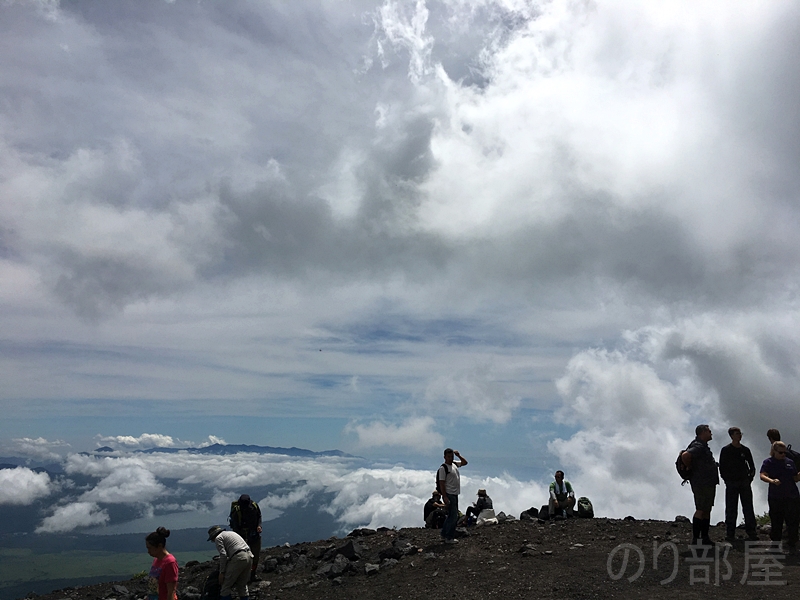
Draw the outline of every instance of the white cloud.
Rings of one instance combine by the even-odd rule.
[[[446,412],[479,422],[490,421],[497,423],[504,423],[510,420],[515,409],[520,406],[521,398],[508,392],[502,383],[497,381],[496,370],[487,366],[483,366],[439,377],[429,384],[425,392],[425,402],[441,408]]]
[[[95,502],[75,502],[55,509],[52,515],[45,518],[36,530],[37,533],[59,533],[71,531],[76,528],[107,524],[110,518],[106,510],[101,510]]]
[[[568,439],[556,439],[549,444],[549,449],[558,456],[579,492],[609,507],[608,514],[619,518],[628,514],[667,518],[691,512],[691,497],[680,485],[673,465],[676,455],[693,439],[695,425],[708,422],[716,435],[711,445],[715,454],[728,442],[727,429],[733,425],[741,427],[757,462],[769,451],[764,435],[767,429],[779,424],[788,440],[800,434],[791,415],[798,416],[798,406],[790,399],[799,381],[794,365],[800,358],[798,344],[785,334],[787,325],[798,318],[793,314],[751,315],[711,314],[678,322],[669,327],[650,327],[626,334],[627,343],[621,351],[591,350],[575,354],[557,385],[564,404],[557,414],[564,420],[579,426],[579,431]],[[758,511],[765,509],[765,490],[756,479],[753,485]]]
[[[151,502],[155,499],[167,493],[167,488],[157,481],[153,473],[143,467],[131,465],[126,465],[115,469],[112,473],[105,477],[95,486],[80,497],[81,501],[91,501],[97,503],[122,503]]]
[[[23,505],[29,504],[38,499],[50,495],[53,490],[52,481],[47,473],[38,473],[23,467],[19,467],[12,469],[0,469],[0,504]]]
[[[175,439],[170,435],[144,433],[137,437],[128,435],[114,436],[103,436],[101,435],[95,436],[99,443],[106,445],[112,445],[120,447],[124,449],[145,449],[161,447],[168,448],[179,446],[185,446],[186,443]]]
[[[675,496],[632,461],[646,435],[665,448],[651,461],[666,467],[696,420],[739,424],[750,436],[780,422],[787,440],[800,439],[798,423],[798,205],[798,7],[791,3],[641,2],[403,1],[287,3],[278,10],[272,3],[147,3],[138,10],[34,0],[0,3],[0,86],[6,91],[0,113],[0,270],[2,286],[0,393],[4,416],[73,414],[102,415],[128,401],[154,422],[165,402],[190,403],[196,414],[216,414],[235,397],[237,415],[337,417],[365,448],[415,451],[441,445],[445,429],[463,419],[486,424],[487,445],[503,445],[521,416],[563,402],[557,418],[581,431],[551,445],[599,507],[645,512],[645,506],[610,482],[638,473],[643,501],[660,498],[664,514]],[[120,469],[200,483],[216,490],[319,475],[301,460],[168,457],[69,458],[67,471],[107,478]],[[183,444],[170,436],[148,434],[103,438],[123,450]],[[31,438],[29,456],[54,458],[59,449]],[[261,23],[288,33],[277,40]],[[322,462],[340,476],[349,467]],[[114,497],[111,485],[92,493]]]
[[[51,441],[41,437],[37,438],[16,438],[12,440],[11,450],[15,453],[41,460],[47,460],[58,461],[62,460],[62,456],[53,450],[56,449],[66,449],[70,446],[67,442],[60,440]]]
[[[345,433],[355,433],[358,438],[358,444],[363,447],[398,446],[421,449],[426,449],[441,446],[443,438],[441,434],[436,431],[436,422],[431,416],[424,417],[411,417],[397,426],[380,421],[376,421],[365,424],[349,423],[345,429]]]

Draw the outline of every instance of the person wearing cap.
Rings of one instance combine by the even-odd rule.
[[[219,555],[219,580],[221,587],[220,600],[231,600],[231,592],[236,589],[239,600],[249,600],[248,584],[253,556],[246,542],[237,532],[227,531],[215,524],[208,531],[208,541],[214,541]]]
[[[243,493],[237,501],[232,502],[229,522],[232,530],[240,535],[247,543],[253,555],[250,577],[250,583],[258,580],[256,573],[260,554],[262,526],[262,517],[260,509],[256,502],[252,501],[249,495]]]
[[[438,490],[434,490],[431,497],[424,506],[423,511],[424,520],[426,528],[437,529],[441,528],[447,513],[445,506],[441,498],[441,494]]]
[[[477,519],[480,513],[485,509],[493,509],[493,502],[484,489],[479,489],[477,493],[478,497],[477,501],[471,506],[467,508],[465,519],[466,523],[469,523],[472,515]]]

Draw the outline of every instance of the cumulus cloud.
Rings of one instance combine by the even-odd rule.
[[[51,441],[41,437],[37,438],[29,438],[13,438],[10,449],[15,453],[41,460],[45,460],[58,461],[62,460],[62,456],[53,449],[60,449],[65,450],[71,446],[67,442],[60,440]]]
[[[492,421],[496,423],[505,423],[511,418],[514,411],[521,404],[521,398],[511,393],[498,381],[494,369],[484,366],[452,374],[439,377],[429,384],[425,392],[425,402],[442,407],[443,411],[459,414],[476,421]]]
[[[363,462],[333,457],[308,459],[275,455],[239,454],[216,456],[180,453],[165,455],[156,454],[132,457],[99,457],[79,455],[70,458],[69,471],[102,478],[74,502],[59,508],[39,526],[42,531],[67,531],[72,528],[109,522],[108,512],[99,508],[104,503],[132,503],[146,513],[155,511],[198,512],[209,517],[225,518],[235,492],[257,486],[280,485],[280,489],[258,500],[266,516],[275,516],[291,506],[304,505],[323,494],[332,496],[331,503],[318,507],[334,516],[344,530],[360,525],[398,527],[420,525],[421,508],[433,489],[434,470],[364,466]],[[477,477],[466,470],[462,474],[462,492],[467,503],[479,487],[487,487],[499,509],[516,514],[534,505],[540,505],[546,500],[546,485],[539,482],[521,481],[506,473],[493,477]],[[198,486],[208,491],[201,497],[181,502],[182,486]],[[152,501],[164,494],[163,479],[171,479],[170,494],[175,500],[165,503]],[[58,526],[58,516],[63,514],[71,518]]]
[[[585,488],[634,512],[635,499],[617,494],[607,483],[634,470],[643,434],[681,448],[696,419],[761,431],[780,420],[796,439],[797,390],[798,172],[800,125],[797,108],[799,7],[791,3],[740,4],[722,11],[717,3],[553,2],[535,5],[525,0],[304,2],[281,5],[238,1],[199,3],[88,4],[9,1],[0,5],[0,84],[6,92],[0,111],[0,272],[3,278],[0,353],[3,408],[10,414],[71,414],[75,399],[191,401],[196,411],[217,414],[221,402],[236,398],[241,414],[337,415],[365,448],[423,448],[441,441],[442,421],[468,420],[489,426],[500,445],[522,415],[563,405],[554,418],[580,431],[550,446],[577,474],[590,462],[607,482],[586,472]],[[264,463],[209,458],[208,475],[183,470],[192,460],[178,455],[137,461],[120,455],[120,462],[69,458],[69,470],[104,478],[123,465],[225,490],[264,479]],[[182,445],[176,438],[149,434],[105,438],[120,449]],[[274,461],[270,482],[313,473],[301,463]],[[654,483],[641,498],[672,498]],[[652,460],[662,468],[673,450]]]
[[[131,465],[126,465],[115,469],[112,473],[105,477],[95,486],[81,496],[81,501],[91,501],[97,503],[124,503],[149,502],[166,493],[168,489],[156,480],[155,475],[144,467]]]
[[[67,532],[79,528],[106,524],[110,518],[106,510],[101,510],[95,502],[75,502],[64,506],[57,507],[51,516],[46,517],[35,531],[39,533],[58,533]]]
[[[171,448],[177,446],[185,446],[187,443],[174,439],[171,435],[144,433],[137,437],[128,435],[116,436],[107,436],[97,435],[96,438],[100,444],[111,445],[127,449],[144,449],[161,447],[166,448]]]
[[[708,314],[667,327],[649,327],[626,333],[627,344],[617,351],[598,349],[580,352],[571,359],[557,386],[564,402],[556,415],[580,429],[571,438],[553,440],[548,446],[591,497],[602,498],[611,508],[610,515],[619,517],[628,514],[651,514],[666,518],[685,513],[690,500],[677,485],[672,462],[693,437],[695,424],[709,423],[716,436],[711,445],[716,454],[728,442],[727,429],[734,424],[742,428],[756,459],[768,451],[763,435],[769,427],[779,426],[792,437],[799,435],[796,426],[782,417],[797,413],[797,405],[790,399],[798,382],[794,361],[800,359],[796,342],[782,333],[788,322],[794,322],[795,314],[756,317],[724,314]],[[765,491],[755,484],[756,502],[763,508]]]
[[[6,504],[15,505],[27,505],[38,499],[50,495],[53,490],[53,486],[48,473],[38,473],[23,467],[18,467],[13,469],[0,469],[0,505]]]
[[[437,447],[442,445],[442,435],[435,430],[436,425],[435,420],[429,416],[424,417],[412,417],[397,425],[376,421],[364,424],[351,423],[346,426],[345,432],[356,434],[360,446],[365,447],[392,446],[401,446],[422,449]]]

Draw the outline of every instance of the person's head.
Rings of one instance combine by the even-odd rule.
[[[731,439],[735,441],[741,440],[742,436],[742,433],[739,427],[731,427],[728,429],[728,433]]]
[[[563,481],[564,477],[564,472],[558,469],[555,473],[555,480],[560,483]]]
[[[157,530],[147,535],[145,540],[147,549],[149,555],[155,557],[163,555],[165,551],[166,541],[170,534],[169,530],[163,527],[159,527]]]
[[[210,527],[208,531],[208,541],[214,541],[215,539],[224,529],[218,525],[213,525],[215,526]]]
[[[444,459],[447,464],[451,464],[453,462],[454,458],[454,453],[453,449],[447,447],[444,451]]]
[[[441,494],[438,490],[434,490],[432,493],[432,498],[436,501],[440,500],[441,498]]]
[[[712,433],[708,424],[701,424],[696,427],[696,436],[702,441],[706,442],[712,440]]]
[[[251,502],[251,497],[247,494],[243,494],[238,498],[238,503],[241,507],[245,508],[250,506]]]
[[[481,497],[485,497],[487,494],[485,489],[482,488],[478,490],[477,495]]]
[[[786,451],[787,447],[782,441],[775,441],[772,445],[770,452],[770,456],[776,459],[780,460],[784,459],[786,455]]]
[[[770,442],[773,443],[781,440],[781,435],[779,431],[779,430],[772,428],[767,431],[767,436]]]

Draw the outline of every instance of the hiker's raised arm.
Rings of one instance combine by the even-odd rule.
[[[468,461],[458,452],[460,451],[454,450],[454,455],[458,457],[460,461],[459,465],[458,463],[457,465],[459,468],[467,465]]]

